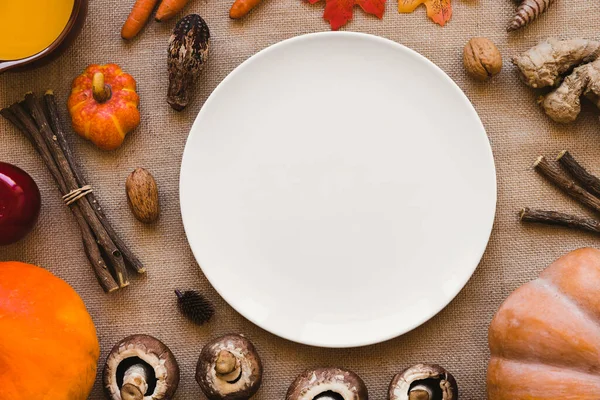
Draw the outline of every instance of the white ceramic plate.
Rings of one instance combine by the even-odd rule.
[[[221,83],[206,102],[193,125],[184,151],[180,181],[181,210],[188,240],[202,271],[221,296],[244,317],[270,332],[296,342],[325,347],[353,347],[384,341],[413,329],[435,315],[453,299],[472,275],[485,249],[493,223],[496,200],[495,166],[485,130],[468,99],[447,75],[427,59],[395,42],[369,35],[339,32],[304,35],[275,45],[246,60]]]

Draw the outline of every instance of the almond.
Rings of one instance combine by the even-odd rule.
[[[129,205],[135,217],[140,221],[146,223],[151,223],[156,221],[159,217],[160,209],[158,195],[158,189],[154,178],[149,171],[143,168],[136,168],[128,177],[126,181],[126,192]]]

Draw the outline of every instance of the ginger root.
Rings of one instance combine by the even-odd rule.
[[[541,98],[540,104],[548,116],[555,121],[561,123],[574,122],[581,110],[581,96],[585,96],[600,108],[600,42],[591,40],[580,39],[566,40],[560,41],[552,38],[544,41],[525,52],[520,56],[513,58],[512,62],[519,68],[522,80],[529,86],[536,88],[540,88],[559,85],[556,89]]]
[[[600,58],[592,62],[575,68],[571,74],[567,76],[557,89],[541,99],[540,104],[550,118],[559,123],[569,123],[575,121],[581,110],[581,104],[580,97],[584,95],[600,108]]]
[[[512,61],[520,70],[522,79],[528,86],[535,88],[539,88],[556,85],[560,80],[562,75],[581,63],[594,60],[600,55],[600,42],[591,40],[582,39],[560,40],[549,38],[528,50],[520,56],[514,57]]]

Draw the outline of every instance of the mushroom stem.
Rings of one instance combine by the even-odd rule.
[[[120,392],[122,400],[143,400],[145,394],[148,388],[148,384],[147,382],[148,376],[147,367],[142,364],[134,364],[126,370],[123,380],[123,384]]]
[[[218,378],[225,381],[229,383],[233,383],[241,376],[242,370],[241,363],[239,359],[232,353],[228,350],[224,349],[218,353],[214,368]]]
[[[94,98],[98,103],[102,103],[107,101],[111,96],[111,91],[110,86],[105,84],[105,78],[103,72],[97,72],[93,75],[92,82],[92,93]]]
[[[418,385],[414,387],[414,388],[410,390],[408,398],[410,400],[433,400],[433,395],[431,389],[426,386],[422,385]]]
[[[228,374],[234,371],[236,366],[236,358],[230,351],[223,349],[218,354],[215,364],[215,369],[217,373],[222,375],[224,374]]]

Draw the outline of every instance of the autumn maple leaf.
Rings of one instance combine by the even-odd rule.
[[[357,4],[367,13],[372,14],[381,19],[383,16],[385,9],[385,0],[326,0],[326,4],[323,16],[331,25],[332,30],[337,30],[351,20],[353,15],[353,7]],[[312,4],[317,2],[320,0],[307,0]]]
[[[400,13],[410,13],[421,4],[425,4],[428,17],[438,24],[442,26],[451,18],[452,14],[451,0],[398,0],[398,9]]]

